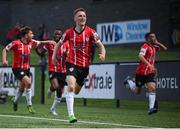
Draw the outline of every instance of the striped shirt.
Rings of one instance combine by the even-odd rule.
[[[143,55],[146,60],[152,65],[154,66],[155,60],[156,52],[159,48],[158,46],[154,45],[149,45],[148,43],[144,43],[141,47],[140,52],[139,54]],[[151,74],[157,72],[155,71],[150,69],[147,64],[146,64],[141,61],[140,62],[136,70],[136,74],[143,75]]]
[[[91,47],[92,43],[97,43],[100,39],[96,31],[91,28],[87,26],[85,26],[85,27],[79,34],[73,27],[66,30],[61,39],[60,38],[61,42],[69,41],[69,55],[67,59],[67,63],[68,62],[80,67],[88,68],[90,64],[90,59],[92,51],[91,52]]]
[[[58,49],[56,57],[57,59],[57,65],[54,65],[52,62],[52,57],[54,50],[55,45],[53,44],[48,43],[44,44],[46,48],[48,51],[48,70],[52,72],[65,73],[66,73],[66,64],[65,66],[66,59],[68,55],[69,49],[69,44],[68,42],[64,42],[66,43],[62,43],[64,44]]]
[[[30,55],[33,45],[35,48],[38,44],[38,43],[31,40],[29,43],[22,43],[21,40],[17,39],[19,40],[15,40],[10,43],[6,46],[6,50],[9,51],[13,51],[14,53],[14,59],[13,61],[12,68],[14,68],[29,69],[30,67]]]

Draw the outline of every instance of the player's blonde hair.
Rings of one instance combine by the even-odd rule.
[[[83,8],[78,8],[73,11],[73,16],[74,16],[80,11],[82,11],[86,13],[86,10]]]

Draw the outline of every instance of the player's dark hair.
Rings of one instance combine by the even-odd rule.
[[[86,10],[83,8],[78,8],[74,10],[73,15],[74,16],[75,15],[80,11],[82,11],[86,13]]]
[[[54,32],[54,34],[58,33],[59,31],[63,32],[62,31],[60,28],[56,28]]]
[[[148,40],[149,36],[149,35],[154,34],[153,32],[149,32],[145,34],[145,36],[146,42]]]
[[[29,33],[30,30],[31,32],[31,28],[29,26],[25,26],[21,28],[20,27],[20,31],[19,36],[20,38],[25,36],[25,35]]]

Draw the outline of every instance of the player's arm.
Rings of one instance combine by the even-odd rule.
[[[100,40],[99,39],[96,43],[99,49],[99,58],[101,62],[105,61],[106,51],[104,46]]]
[[[161,49],[166,50],[167,50],[167,47],[161,43],[157,41],[156,40],[155,45],[156,45],[160,47]]]
[[[55,45],[52,57],[52,62],[55,66],[57,63],[57,61],[56,57],[58,49],[60,48],[62,44],[68,40],[68,36],[66,35],[68,35],[68,31],[66,31],[62,36],[58,43],[55,44],[57,45]]]
[[[5,47],[2,52],[2,59],[3,65],[7,66],[8,65],[7,56],[7,51]]]
[[[148,65],[148,66],[151,70],[155,70],[155,67],[148,62],[145,58],[143,54],[139,53],[138,59],[139,57],[140,61],[147,65]]]
[[[56,43],[56,42],[52,40],[48,40],[46,41],[40,41],[40,44],[45,44],[50,43],[55,45]]]
[[[52,61],[55,66],[57,64],[57,60],[56,57],[58,49],[60,48],[63,42],[62,41],[61,39],[55,46],[54,51],[52,57]]]
[[[103,61],[105,60],[106,52],[105,48],[103,44],[100,39],[100,38],[97,33],[97,32],[94,31],[93,34],[93,38],[95,42],[99,49],[99,57],[100,61],[104,62]]]
[[[17,46],[15,42],[12,42],[10,43],[3,49],[2,54],[2,59],[3,65],[7,66],[8,65],[7,56],[7,52],[9,52],[9,51],[17,49]]]
[[[140,54],[139,53],[138,59],[139,57],[140,61],[147,65],[151,65],[150,64],[145,58],[144,55]]]
[[[33,38],[33,40],[37,45],[37,46],[41,44],[46,44],[50,43],[55,45],[57,43],[55,41],[51,40],[42,41],[34,40]]]

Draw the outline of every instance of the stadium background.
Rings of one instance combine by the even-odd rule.
[[[52,0],[0,0],[0,38],[1,44],[0,49],[2,50],[3,46],[5,43],[5,36],[8,30],[14,26],[17,22],[31,26],[35,34],[37,33],[39,24],[45,24],[52,37],[53,30],[57,27],[64,29],[73,25],[72,11],[78,7],[83,7],[87,10],[88,20],[88,24],[94,28],[96,28],[96,23],[112,22],[125,21],[143,19],[151,19],[151,31],[155,32],[158,36],[159,41],[165,43],[170,49],[166,52],[160,52],[157,56],[157,60],[180,60],[180,55],[179,51],[180,45],[178,40],[177,43],[173,43],[172,38],[173,29],[180,29],[180,9],[178,8],[180,4],[180,0],[153,0],[149,1],[145,0],[140,0],[136,1],[130,0],[58,0],[60,1]],[[143,101],[138,102],[133,100],[133,102],[124,100],[120,103],[120,112],[115,109],[115,100],[88,100],[87,107],[90,113],[80,115],[82,119],[89,119],[87,116],[92,113],[101,113],[102,107],[105,113],[106,109],[110,111],[112,122],[129,124],[142,125],[142,123],[137,121],[139,114],[142,118],[146,111],[147,102]],[[155,120],[160,121],[159,123],[154,121],[150,118],[145,117],[144,123],[145,126],[156,127],[180,127],[178,123],[178,117],[180,104],[177,102],[160,102],[161,107],[163,110],[159,116],[154,116]],[[138,42],[134,44],[124,44],[116,46],[106,46],[107,50],[107,58],[106,62],[131,61],[136,61],[139,47],[142,44]],[[45,106],[40,105],[41,91],[41,83],[40,81],[41,71],[39,66],[37,66],[36,75],[35,97],[33,99],[38,111],[41,112],[36,116],[42,117],[46,114],[52,101],[47,99],[47,94],[46,92],[49,85],[49,82],[46,75],[45,85],[46,89],[45,90]],[[0,105],[0,114],[8,114],[7,112],[13,115],[27,115],[27,114],[19,112],[15,114],[11,111],[11,103],[9,99],[8,102],[4,106]],[[34,51],[30,58],[33,65],[39,65],[39,58]],[[79,112],[83,112],[84,109],[81,98],[75,101],[76,107]],[[92,116],[91,121],[96,120],[108,122],[108,114],[104,119],[103,116]],[[19,125],[10,122],[9,126],[3,124],[3,120],[1,120],[2,127],[26,127],[25,124]],[[63,108],[62,117],[66,120],[66,107],[64,103],[62,107]],[[69,125],[64,124],[60,127],[86,127],[86,125],[69,126]],[[123,118],[118,117],[113,121],[114,114],[119,113]],[[173,120],[170,121],[163,120],[163,118],[167,116]],[[124,116],[129,115],[128,111],[135,115],[124,118]],[[42,124],[34,126],[29,127],[44,127],[42,121]],[[109,126],[87,126],[90,127],[109,127]],[[12,61],[12,54],[10,54],[8,60]],[[52,127],[58,127],[60,126],[53,123]],[[151,126],[147,121],[154,122]],[[94,62],[98,62],[97,55]],[[120,127],[122,126],[117,126],[109,125],[112,127]],[[41,111],[41,107],[45,107],[45,109]],[[130,122],[124,120],[126,119],[130,119]],[[20,110],[25,110],[21,106]],[[44,116],[54,118],[49,115]],[[97,110],[97,112],[90,111],[92,110]],[[4,119],[5,123],[9,120]],[[24,103],[24,99],[20,100]],[[7,111],[3,110],[7,107]],[[103,105],[105,105],[105,109]]]
[[[99,23],[109,22],[124,21],[142,19],[151,19],[151,30],[157,34],[159,38],[162,42],[170,43],[171,32],[176,26],[173,20],[180,20],[173,16],[178,14],[178,8],[175,8],[173,4],[174,4],[178,7],[179,3],[172,0],[150,0],[152,1],[140,0],[136,1],[130,0],[85,0],[59,0],[61,1],[51,0],[51,3],[47,0],[1,0],[0,3],[1,13],[0,11],[1,22],[0,26],[2,35],[1,33],[0,37],[1,41],[5,38],[3,34],[7,33],[7,30],[14,26],[18,22],[31,26],[36,33],[37,27],[39,24],[44,23],[51,32],[58,26],[64,30],[66,28],[73,25],[73,21],[72,14],[73,10],[78,7],[83,7],[87,9],[87,13],[89,21],[88,24],[94,28],[96,28],[96,24]]]

